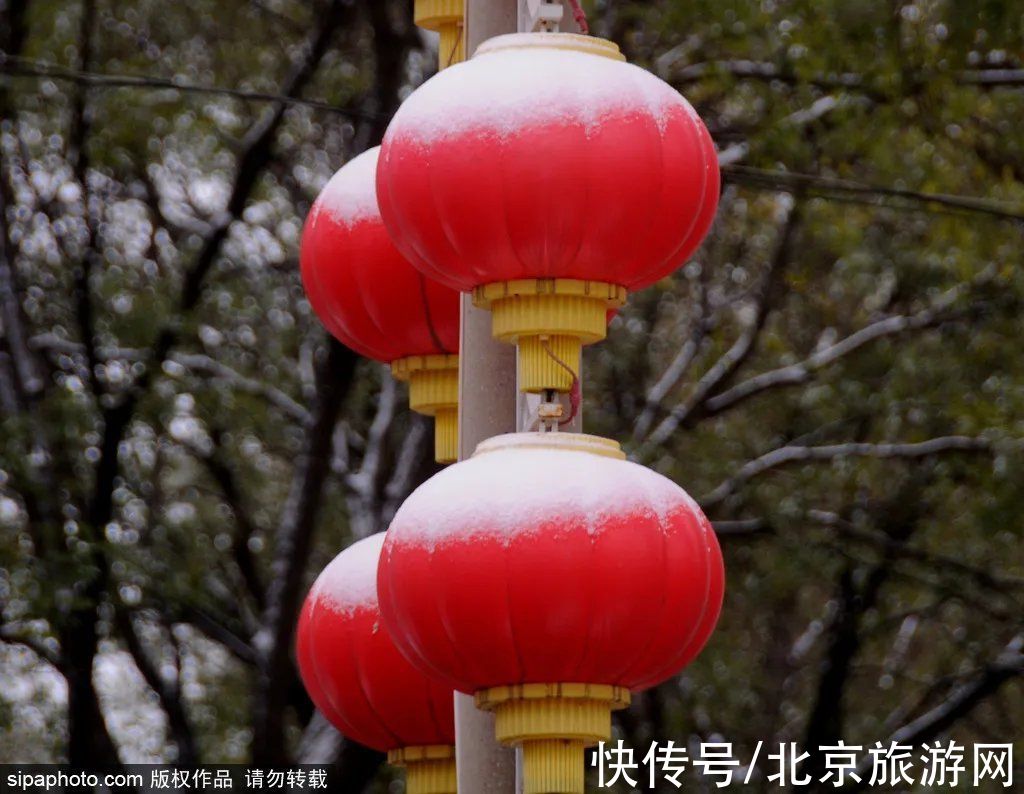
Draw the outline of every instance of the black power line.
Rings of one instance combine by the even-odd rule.
[[[328,112],[363,119],[374,120],[386,118],[382,115],[339,107],[324,101],[291,97],[279,94],[182,82],[175,79],[129,74],[110,74],[82,71],[28,58],[6,56],[0,52],[0,73],[14,77],[58,80],[94,88],[135,88],[159,90],[172,90],[188,93],[227,96],[246,101],[267,102],[308,107]]]

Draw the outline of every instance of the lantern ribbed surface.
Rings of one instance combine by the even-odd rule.
[[[296,652],[301,678],[314,704],[345,737],[390,755],[392,761],[406,765],[408,794],[455,794],[453,693],[451,688],[428,677],[412,666],[400,653],[381,624],[376,588],[377,566],[384,538],[382,533],[357,542],[339,554],[320,574],[303,604],[296,635]]]
[[[397,112],[384,137],[377,172],[377,190],[383,219],[396,245],[421,272],[457,290],[473,292],[475,303],[493,310],[495,337],[520,345],[519,387],[527,392],[568,391],[580,368],[580,346],[604,339],[607,314],[622,304],[626,293],[656,283],[688,260],[711,227],[719,194],[718,160],[708,131],[686,99],[658,77],[625,62],[615,43],[591,37],[556,32],[501,35],[482,44],[471,60],[442,71],[417,89]],[[553,354],[540,343],[558,335],[564,355]],[[589,285],[582,296],[571,283]]]
[[[475,457],[444,470],[419,487],[400,508],[387,533],[378,580],[382,616],[397,645],[419,668],[470,694],[504,685],[574,683],[612,685],[634,690],[649,687],[676,674],[700,651],[718,618],[724,583],[721,555],[711,526],[691,497],[667,478],[624,459],[614,442],[574,433],[531,433],[497,437],[480,446]]]
[[[379,148],[371,149],[353,159],[334,175],[313,204],[303,231],[300,256],[302,282],[311,306],[330,334],[359,354],[391,365],[395,375],[409,382],[412,407],[421,413],[437,417],[435,459],[446,464],[457,458],[457,440],[452,418],[457,414],[457,389],[447,389],[448,401],[436,400],[437,382],[457,382],[460,300],[457,292],[431,280],[411,266],[390,240],[382,221],[376,195],[375,177]]]

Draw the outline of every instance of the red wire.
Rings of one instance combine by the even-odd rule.
[[[547,340],[542,340],[542,344],[543,348],[549,357],[570,374],[572,378],[569,394],[570,409],[570,413],[568,417],[559,421],[558,425],[563,426],[572,422],[577,415],[580,409],[582,400],[582,390],[579,377],[575,371],[570,367],[551,350]]]
[[[572,422],[577,415],[581,406],[582,396],[581,384],[578,377],[574,375],[569,394],[570,408],[570,413],[568,417],[559,421],[559,426],[563,426]]]
[[[572,8],[574,18],[582,34],[589,34],[589,27],[586,15],[581,5],[580,0],[569,0],[570,5]]]

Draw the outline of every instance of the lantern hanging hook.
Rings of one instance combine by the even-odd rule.
[[[564,5],[563,0],[526,0],[527,25],[526,29],[535,32],[558,32],[564,13]],[[589,27],[586,15],[579,0],[567,0],[577,26],[582,34],[589,34]]]
[[[525,18],[522,22],[526,25],[521,29],[533,32],[558,32],[564,10],[561,0],[525,0]]]

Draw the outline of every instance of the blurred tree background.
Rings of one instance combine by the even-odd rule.
[[[297,679],[290,642],[298,605],[315,575],[348,542],[384,528],[405,495],[432,472],[430,426],[409,412],[389,373],[328,340],[301,294],[296,248],[309,203],[336,168],[379,139],[393,110],[435,67],[434,43],[411,25],[411,2],[391,0],[0,0],[0,762],[336,762],[349,791],[384,790],[390,777],[377,755],[341,740],[313,710]],[[729,583],[720,628],[701,658],[680,677],[642,696],[617,720],[619,734],[642,754],[651,741],[728,741],[748,760],[758,741],[824,745],[838,742],[1019,741],[1024,733],[1024,479],[1024,269],[1024,9],[1014,0],[760,0],[597,1],[589,5],[592,29],[681,90],[707,121],[720,151],[724,182],[718,221],[698,256],[673,277],[632,298],[603,344],[587,350],[585,423],[687,488],[704,506],[723,540]]]

